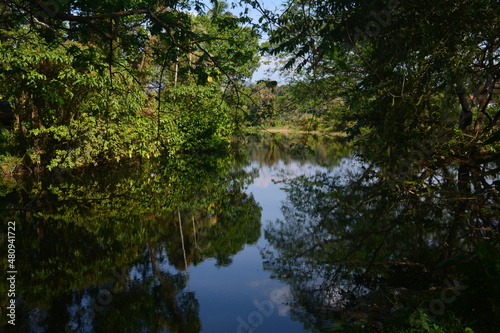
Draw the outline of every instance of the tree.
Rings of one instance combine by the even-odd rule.
[[[232,15],[228,10],[229,6],[228,6],[227,2],[223,1],[214,0],[212,1],[213,7],[207,12],[207,16],[211,18],[215,17],[219,17],[222,15]]]
[[[417,266],[397,267],[403,260],[384,273],[378,269],[398,257],[411,260],[422,250],[423,267],[431,268],[444,259],[457,260],[471,272],[481,269],[479,274],[461,275],[469,281],[480,275],[497,279],[498,245],[498,200],[499,186],[498,147],[500,110],[491,102],[498,98],[500,73],[500,39],[498,34],[500,7],[498,1],[349,1],[292,1],[286,1],[284,13],[273,19],[277,26],[270,32],[271,54],[284,53],[288,58],[286,65],[303,77],[309,75],[319,82],[329,82],[333,89],[340,89],[348,107],[347,116],[357,123],[347,131],[358,143],[367,164],[363,166],[364,173],[345,186],[345,180],[325,175],[299,180],[289,189],[290,197],[284,208],[285,222],[278,221],[266,231],[266,236],[277,250],[269,255],[270,267],[279,278],[294,280],[296,293],[308,302],[302,308],[316,309],[329,302],[342,301],[344,295],[334,295],[340,289],[356,292],[383,285],[384,279],[403,281],[402,276],[409,276],[415,285]],[[486,307],[493,310],[485,319],[495,318],[499,303],[489,300]],[[484,288],[476,288],[469,299],[479,300],[487,294]],[[496,328],[494,320],[486,324],[478,323],[478,330]],[[296,196],[296,184],[306,184],[307,191]],[[434,245],[444,248],[440,255],[428,247]],[[391,242],[405,239],[405,245],[398,246]],[[385,264],[378,266],[377,259],[385,256]],[[486,302],[475,302],[476,311]],[[438,273],[431,269],[418,275]],[[390,243],[395,251],[385,252]],[[488,240],[476,244],[481,237]],[[478,318],[467,318],[472,322]]]
[[[370,133],[364,137],[366,152],[376,158],[391,155],[396,173],[402,160],[409,160],[418,165],[436,155],[457,157],[478,162],[492,147],[483,143],[496,132],[500,113],[498,108],[487,108],[498,92],[500,73],[498,28],[500,7],[497,1],[420,1],[409,3],[397,1],[327,1],[289,0],[285,6],[286,10],[275,19],[276,29],[270,31],[271,53],[288,52],[290,56],[286,65],[316,78],[330,80],[332,87],[343,87],[345,99],[351,110],[350,115],[357,123],[348,133],[359,136],[363,127],[370,129]],[[452,139],[467,145],[458,152],[458,146],[449,150]],[[419,151],[417,155],[409,156],[413,151]]]
[[[108,2],[61,0],[34,1],[14,0],[0,4],[0,47],[2,64],[0,94],[2,99],[14,106],[16,121],[13,141],[16,150],[7,153],[22,156],[25,167],[74,167],[138,157],[146,158],[183,151],[198,151],[224,147],[235,128],[228,123],[236,118],[232,113],[242,103],[220,89],[231,87],[235,92],[256,67],[257,35],[254,30],[242,26],[243,21],[226,13],[209,18],[203,15],[195,15],[188,11],[191,7],[184,1],[165,3],[151,0]],[[198,95],[207,97],[204,105],[192,105],[187,101]],[[202,13],[202,3],[195,2],[192,7]],[[172,98],[185,109],[175,108]],[[195,125],[200,120],[205,127]]]

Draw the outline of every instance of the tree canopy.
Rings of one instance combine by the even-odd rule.
[[[0,6],[0,57],[2,61],[0,100],[12,106],[14,117],[12,132],[3,131],[2,155],[4,160],[17,156],[25,167],[73,167],[137,157],[145,158],[184,151],[204,151],[225,148],[234,129],[233,122],[240,107],[238,99],[232,98],[257,66],[258,33],[241,19],[228,12],[206,15],[208,9],[200,2],[171,1],[116,1],[108,2],[55,0],[51,1],[17,1],[3,2]],[[190,103],[197,98],[198,104]]]
[[[328,80],[332,89],[343,88],[345,98],[351,110],[351,116],[358,124],[351,129],[351,134],[360,134],[359,128],[365,126],[373,129],[371,139],[381,150],[400,153],[430,135],[445,140],[450,139],[450,130],[459,129],[479,150],[485,148],[484,142],[493,135],[498,136],[499,109],[493,106],[500,88],[498,81],[500,76],[499,49],[500,39],[498,35],[500,6],[497,1],[418,1],[409,3],[398,1],[324,1],[290,0],[285,3],[283,13],[274,17],[275,28],[269,31],[270,37],[269,51],[273,54],[285,54],[289,56],[284,68],[294,68],[296,72],[312,76],[316,80]]]

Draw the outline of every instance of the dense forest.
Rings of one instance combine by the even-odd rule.
[[[270,9],[259,0],[241,0],[236,3],[171,0],[3,0],[0,5],[0,161],[2,174],[21,178],[26,190],[10,183],[0,186],[6,200],[18,200],[22,208],[2,207],[34,221],[35,228],[58,240],[57,227],[69,239],[79,239],[81,227],[105,264],[107,247],[140,253],[121,241],[134,234],[134,247],[148,241],[148,251],[162,253],[149,244],[160,239],[155,228],[166,234],[169,253],[178,268],[214,257],[218,266],[229,266],[233,255],[259,238],[260,208],[243,190],[250,175],[236,173],[229,165],[243,164],[238,158],[223,154],[231,151],[241,153],[249,135],[272,129],[314,133],[315,137],[294,145],[304,152],[322,152],[311,141],[335,137],[338,153],[353,149],[362,171],[342,181],[324,174],[288,182],[288,201],[282,206],[287,223],[277,222],[266,228],[266,238],[275,248],[277,253],[265,254],[266,268],[291,285],[302,310],[296,317],[313,326],[316,311],[324,305],[323,295],[311,283],[312,276],[330,286],[339,281],[368,286],[381,293],[375,303],[397,298],[381,292],[383,284],[403,286],[406,293],[394,307],[398,313],[362,325],[339,321],[325,331],[380,332],[377,321],[393,332],[495,332],[500,316],[500,235],[500,2],[496,0],[392,0],[346,1],[285,0],[278,9]],[[438,291],[455,292],[457,286],[441,289],[444,279],[458,276],[467,287],[446,309],[446,315],[435,319],[415,309],[436,299]],[[272,59],[284,80],[251,79],[263,59]],[[82,287],[94,267],[80,257],[87,271],[80,271],[68,255],[66,272],[74,283]],[[200,243],[201,253],[186,251],[181,227],[182,247],[174,237],[177,220],[194,229],[185,243]],[[200,331],[199,319],[189,322],[175,304],[176,313],[193,332]],[[71,200],[89,193],[105,202],[83,202],[73,207]],[[186,283],[169,274],[166,294]],[[124,210],[128,196],[148,198],[134,203],[134,213]],[[22,242],[37,244],[44,238],[36,233]],[[75,171],[77,181],[71,184],[61,175]],[[104,228],[101,215],[120,222]],[[98,185],[101,172],[94,167],[106,168],[104,185]],[[52,176],[42,182],[29,178],[45,173]],[[187,309],[195,303],[190,292],[185,294]],[[75,251],[82,253],[91,248],[83,241]],[[42,269],[33,278],[50,280]],[[33,204],[50,211],[42,213],[28,207]],[[34,299],[46,291],[33,288]],[[326,160],[337,153],[322,151]],[[175,317],[168,325],[178,325]]]
[[[6,130],[2,130],[2,163],[7,172],[15,167],[30,168],[75,167],[139,157],[150,157],[179,152],[224,149],[242,117],[239,92],[244,81],[258,65],[258,36],[255,30],[244,26],[245,21],[226,11],[227,6],[218,4],[208,9],[200,4],[193,5],[200,14],[190,10],[186,2],[139,1],[104,3],[92,1],[9,1],[1,3],[1,81],[2,117]]]
[[[51,1],[9,1],[1,3],[1,41],[2,161],[4,171],[38,168],[74,167],[132,158],[224,149],[235,131],[249,125],[284,126],[295,123],[300,129],[345,132],[373,156],[390,156],[394,161],[419,166],[430,154],[437,160],[489,161],[498,156],[496,149],[499,117],[498,6],[496,1],[443,3],[422,1],[409,6],[396,1],[383,2],[334,1],[319,4],[313,1],[288,1],[282,13],[267,11],[255,1],[247,4],[261,11],[260,25],[253,22],[244,12],[237,16],[228,11],[228,5],[217,1],[208,5],[201,3],[150,1],[105,2],[55,0]],[[285,85],[265,80],[247,85],[262,53],[278,56],[289,82]],[[270,40],[259,47],[259,37],[264,31]]]

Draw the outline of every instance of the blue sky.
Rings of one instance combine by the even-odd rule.
[[[277,67],[276,61],[271,58],[263,57],[261,60],[261,65],[254,74],[252,78],[253,82],[264,79],[268,79],[275,80],[281,83],[284,81],[277,73],[268,73],[268,69],[273,69]],[[281,0],[260,0],[261,4],[264,9],[273,10],[280,10],[281,4],[284,2]],[[252,10],[249,15],[253,18],[256,23],[260,16],[260,14],[256,10]],[[261,43],[267,40],[267,36],[262,36]]]
[[[285,80],[278,75],[280,74],[267,73],[268,69],[273,69],[277,67],[276,62],[272,58],[266,57],[261,58],[261,65],[256,71],[253,76],[251,81],[255,82],[262,79],[270,79],[275,80],[281,83]],[[259,0],[263,8],[269,10],[279,10],[281,5],[285,0]],[[231,0],[226,0],[230,7],[230,11],[237,15],[244,9],[240,7],[232,9],[232,4],[238,2]],[[249,15],[253,18],[254,22],[257,23],[260,16],[260,13],[256,10],[250,9]],[[208,8],[212,7],[211,0],[204,0]],[[267,36],[263,36],[260,41],[261,43],[267,40]]]
[[[271,58],[263,57],[261,60],[261,65],[258,69],[254,74],[252,78],[252,83],[262,79],[270,79],[275,80],[281,83],[284,81],[277,73],[268,73],[268,69],[273,69],[277,67],[276,61]],[[279,0],[260,0],[261,5],[264,9],[271,10],[281,10],[280,6],[285,1]],[[257,10],[250,10],[250,15],[254,20],[256,24],[261,14]],[[263,42],[267,40],[267,36],[262,36],[264,37],[259,42]],[[235,14],[237,14],[235,9]]]

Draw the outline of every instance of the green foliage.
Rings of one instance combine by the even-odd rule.
[[[259,65],[258,49],[259,49],[257,32],[249,27],[240,26],[241,19],[229,13],[222,15],[216,15],[211,17],[203,16],[197,16],[194,21],[201,33],[206,39],[202,46],[206,52],[200,56],[198,63],[208,65],[198,70],[210,71],[206,74],[214,80],[221,80],[230,83],[243,83],[244,80],[249,78]]]
[[[468,256],[461,256],[457,258],[456,268],[464,275],[464,282],[467,286],[457,303],[456,307],[456,311],[469,320],[477,327],[479,331],[486,331],[491,327],[498,327],[500,324],[500,305],[497,303],[500,298],[500,287],[498,283],[500,279],[500,239],[498,237],[480,242],[475,246],[475,250],[473,254]],[[473,308],[469,311],[465,311],[467,304],[474,304]]]
[[[347,120],[355,123],[349,134],[360,138],[360,146],[366,155],[383,163],[390,162],[396,174],[398,162],[404,160],[418,169],[421,162],[427,159],[423,156],[408,156],[409,151],[415,151],[448,159],[452,156],[478,161],[483,145],[481,141],[486,139],[498,124],[498,110],[487,105],[498,96],[498,40],[495,33],[498,26],[499,9],[497,1],[419,1],[410,3],[398,1],[329,1],[325,2],[288,0],[282,15],[273,17],[276,27],[270,30],[269,52],[287,57],[285,68],[302,79],[310,77],[317,82],[328,82],[320,91],[340,91],[348,109]],[[462,149],[452,151],[445,145],[454,140],[462,142]],[[475,139],[471,140],[452,134],[456,128]]]
[[[210,85],[206,86],[181,86],[170,90],[165,96],[164,108],[160,114],[161,119],[167,139],[167,148],[172,154],[178,151],[185,152],[189,152],[219,150],[227,148],[233,131],[233,124],[229,115],[229,108],[223,99],[222,93],[216,85]]]
[[[169,265],[185,270],[184,251],[189,265],[200,263],[209,258],[215,258],[220,265],[227,265],[233,256],[247,244],[254,244],[260,236],[260,209],[253,197],[242,191],[256,173],[233,172],[235,158],[226,154],[207,156],[197,154],[166,159],[151,159],[144,163],[122,163],[113,167],[92,167],[75,170],[57,170],[38,174],[37,178],[22,175],[16,176],[14,185],[0,178],[0,192],[2,196],[0,212],[3,221],[19,221],[16,241],[18,270],[33,272],[19,277],[18,284],[23,296],[23,307],[46,309],[51,307],[54,297],[60,297],[73,290],[77,298],[80,290],[93,285],[105,284],[112,276],[111,271],[125,266],[130,267],[139,263],[149,267],[149,257],[143,258],[145,247],[153,256],[163,257],[167,252]],[[129,311],[135,303],[129,299],[122,302]],[[178,213],[180,213],[184,240],[180,238]],[[2,269],[6,269],[7,262],[2,262]],[[144,315],[147,311],[132,317]],[[105,323],[109,318],[101,318]]]
[[[345,104],[339,92],[331,89],[329,85],[329,80],[325,80],[320,81],[308,80],[295,82],[287,85],[277,86],[276,82],[268,81],[260,82],[256,84],[250,85],[252,91],[253,103],[249,103],[253,125],[273,126],[285,126],[293,129],[306,131],[339,132],[345,130],[348,126],[344,120]]]
[[[19,164],[20,160],[21,159],[14,155],[12,155],[16,149],[15,135],[12,131],[6,130],[2,128],[0,131],[0,164],[2,168],[0,171],[0,173],[12,173],[16,169]]]
[[[55,1],[52,7],[14,1],[1,5],[0,36],[0,60],[2,64],[0,74],[0,97],[15,106],[16,134],[10,138],[9,154],[20,157],[25,167],[48,168],[62,167],[68,168],[116,162],[129,158],[149,158],[165,153],[204,151],[225,148],[233,130],[231,122],[238,120],[237,111],[242,102],[232,96],[237,94],[244,79],[249,77],[258,64],[256,30],[240,26],[243,21],[226,12],[210,16],[189,14],[189,5],[183,1],[160,5],[152,1],[136,1],[101,3],[86,1]],[[222,94],[221,90],[229,85],[231,89]],[[195,2],[195,7],[200,11],[201,5]]]
[[[74,42],[55,43],[49,44],[34,34],[30,40],[15,48],[3,43],[1,53],[4,69],[0,78],[4,86],[4,94],[11,97],[17,109],[20,122],[18,130],[24,135],[23,149],[27,152],[28,162],[49,167],[75,167],[137,156],[153,156],[159,154],[154,143],[155,136],[147,132],[153,124],[151,119],[140,114],[145,94],[134,85],[133,78],[128,72],[116,70],[112,77],[105,74],[106,66],[104,56],[92,46],[84,46]]]
[[[442,333],[446,332],[445,330],[438,325],[434,323],[429,318],[426,314],[421,312],[422,311],[418,311],[417,316],[413,318],[411,330],[408,332],[414,332],[437,333]]]
[[[10,174],[15,173],[21,163],[21,161],[19,157],[10,155],[9,153],[6,153],[8,154],[0,155],[0,164],[1,168],[0,170],[0,174]]]

